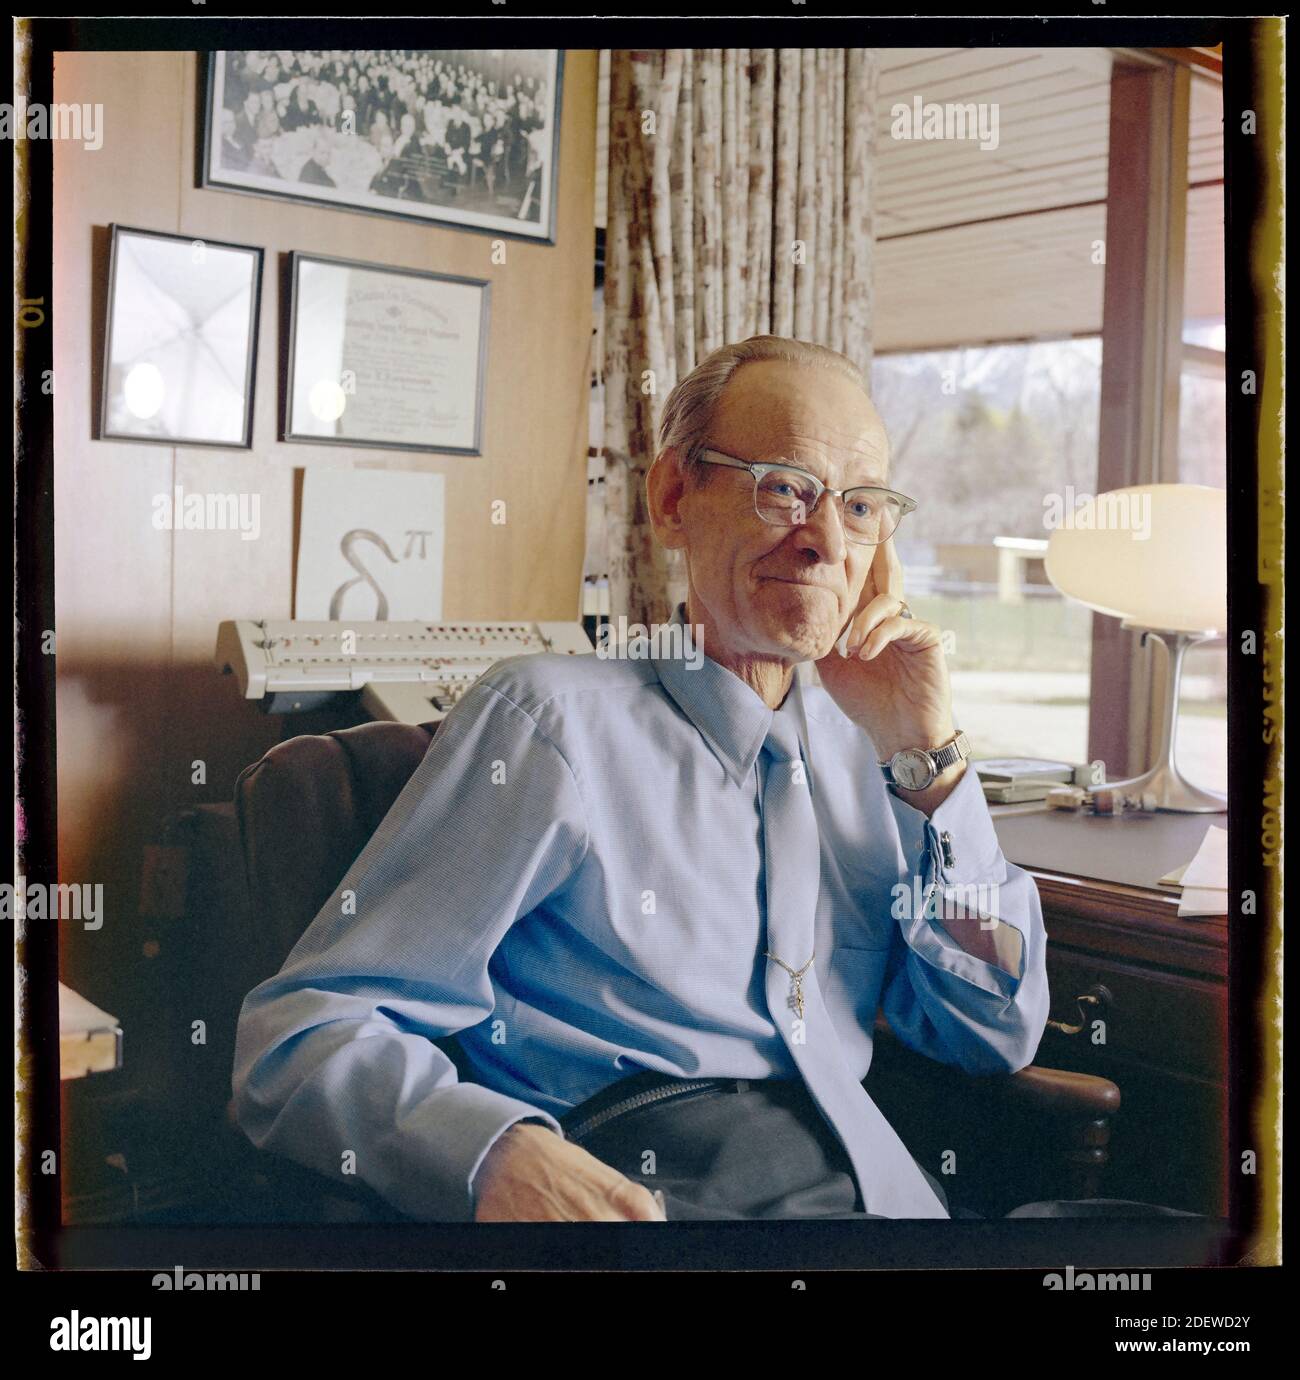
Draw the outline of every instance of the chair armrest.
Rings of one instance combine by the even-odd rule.
[[[951,1084],[966,1096],[978,1095],[980,1089],[990,1097],[1011,1099],[1032,1111],[1071,1117],[1102,1118],[1117,1114],[1121,1104],[1121,1090],[1109,1078],[1031,1065],[1013,1074],[973,1075],[921,1055],[906,1046],[881,1017],[873,1030],[876,1056],[883,1054],[890,1073],[906,1078],[923,1078],[927,1083]],[[877,1063],[873,1057],[873,1073]]]
[[[926,1057],[906,1047],[882,1020],[875,1029],[875,1051],[865,1087],[913,1154],[931,1172],[945,1174],[944,1161],[958,1165],[956,1177],[944,1180],[953,1201],[993,1217],[1023,1203],[1048,1199],[1097,1197],[1109,1158],[1110,1122],[1120,1105],[1120,1091],[1112,1081],[1092,1075],[1030,1066],[1012,1074],[974,1075]]]
[[[1025,1100],[1044,1112],[1093,1118],[1109,1117],[1118,1112],[1121,1104],[1120,1088],[1113,1082],[1101,1076],[1030,1065],[1026,1068],[996,1081],[1002,1083],[999,1092],[1006,1097]]]

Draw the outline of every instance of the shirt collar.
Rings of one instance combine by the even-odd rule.
[[[779,710],[773,712],[747,684],[706,654],[699,659],[697,647],[694,657],[683,641],[681,655],[655,655],[651,658],[666,692],[698,730],[733,781],[740,785],[747,783],[776,715],[791,719],[796,727],[801,717],[800,681],[796,670],[789,694]],[[686,627],[685,603],[677,605],[669,623]],[[670,652],[676,639],[670,639],[665,650]]]

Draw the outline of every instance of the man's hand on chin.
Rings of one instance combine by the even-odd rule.
[[[476,1222],[573,1221],[662,1221],[666,1218],[650,1192],[547,1127],[521,1121],[509,1127],[492,1146],[473,1178]]]
[[[902,569],[892,538],[878,546],[858,608],[835,648],[816,662],[821,682],[844,714],[868,732],[883,762],[904,748],[936,749],[954,738],[950,682],[937,626],[899,614],[904,602]],[[925,791],[903,793],[904,800],[929,813],[950,793],[964,773],[965,763],[960,763],[940,775]]]

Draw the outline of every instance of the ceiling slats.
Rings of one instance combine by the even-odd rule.
[[[1105,268],[1093,262],[1095,242],[1105,240],[1111,55],[1103,49],[1043,49],[1039,50],[939,50],[929,62],[917,51],[883,51],[877,129],[875,311],[876,348],[882,352],[1100,332]],[[1188,197],[1186,316],[1223,314],[1223,187],[1191,187]],[[977,141],[893,139],[891,105],[919,96],[926,102],[998,102],[998,148],[982,151]],[[1194,75],[1190,103],[1188,178],[1192,184],[1223,178],[1221,87]]]
[[[881,49],[874,218],[878,242],[875,265],[876,348],[887,351],[1095,333],[1101,328],[1104,268],[1093,261],[1095,242],[1105,238],[1111,55],[1106,49],[911,49]],[[1186,317],[1223,315],[1223,135],[1221,86],[1193,73],[1189,109]],[[894,139],[892,106],[919,98],[924,103],[998,103],[998,147],[982,151],[977,141]],[[597,140],[597,225],[604,226],[608,136],[608,52],[602,52]]]

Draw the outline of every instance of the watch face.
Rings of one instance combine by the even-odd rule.
[[[933,766],[928,755],[919,749],[908,749],[896,754],[891,763],[892,774],[895,782],[905,789],[920,789],[929,784],[934,774]]]

